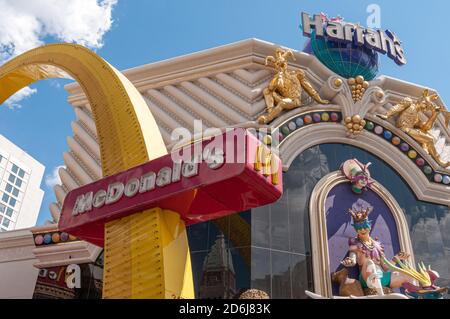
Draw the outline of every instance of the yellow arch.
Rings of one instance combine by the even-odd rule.
[[[129,80],[113,67],[93,52],[79,45],[63,43],[57,43],[44,46],[31,50],[11,60],[0,67],[0,104],[20,89],[34,82],[48,78],[65,77],[65,71],[80,84],[90,103],[96,127],[100,147],[103,176],[108,176],[161,156],[168,153],[155,120],[141,95]],[[152,209],[110,222],[105,227],[105,260],[103,296],[107,298],[193,298],[192,274],[185,226],[176,213],[157,209]],[[113,253],[117,247],[120,249]]]
[[[158,157],[167,154],[166,148],[156,122],[143,98],[131,82],[117,70],[93,52],[81,45],[62,43],[57,43],[44,46],[31,50],[11,60],[0,67],[0,104],[20,89],[34,82],[45,79],[65,76],[63,70],[76,80],[82,87],[90,103],[96,125],[101,154],[103,175],[108,176]]]

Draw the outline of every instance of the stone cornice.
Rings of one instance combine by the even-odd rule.
[[[22,230],[17,230],[5,232],[0,232],[0,250],[4,249],[21,247],[34,246],[33,238],[32,233],[30,229],[20,229]]]
[[[44,268],[72,264],[77,264],[94,262],[100,253],[101,252],[101,248],[86,242],[78,240],[75,241],[63,242],[56,244],[37,246],[36,247],[33,241],[33,237],[31,236],[33,250],[32,251],[37,261],[34,266],[38,268]],[[30,234],[40,234],[57,232],[58,230],[57,224],[52,224],[48,225],[40,226],[31,229]]]
[[[32,250],[38,261],[33,265],[38,268],[44,268],[72,264],[90,263],[95,261],[102,249],[98,247],[83,241],[73,241],[75,242],[62,243],[62,244],[38,247]]]
[[[193,80],[222,72],[227,72],[242,68],[250,67],[255,68],[268,68],[264,66],[266,56],[273,55],[275,50],[279,45],[256,39],[248,39],[242,41],[194,53],[158,62],[141,66],[123,71],[123,74],[132,81],[139,91],[143,91],[154,88],[167,86],[176,82]],[[321,64],[315,57],[305,53],[293,50],[295,53],[296,61],[290,63],[290,67],[311,69],[315,72],[311,74],[313,82],[323,82],[333,73]],[[76,83],[72,83],[65,86],[65,88],[71,95],[68,100],[72,105],[80,106],[87,103],[86,98],[80,86]]]

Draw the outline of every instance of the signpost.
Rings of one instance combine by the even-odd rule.
[[[338,42],[350,43],[354,43],[359,46],[364,46],[368,48],[387,55],[399,65],[403,65],[407,63],[404,51],[401,45],[401,42],[395,34],[389,30],[384,31],[380,30],[375,30],[368,28],[364,28],[360,25],[342,21],[342,19],[334,19],[331,21],[323,21],[322,15],[314,15],[311,18],[308,13],[302,12],[302,26],[304,36],[311,37],[313,34],[313,29],[315,30],[314,35],[319,38],[326,36],[331,40]]]
[[[146,289],[140,290],[139,285],[146,281],[151,281],[175,265],[160,265],[154,257],[160,255],[164,245],[157,232],[153,231],[152,222],[158,219],[160,215],[173,216],[168,219],[183,226],[182,231],[171,236],[175,238],[186,236],[184,226],[217,218],[274,202],[282,196],[282,167],[280,159],[247,130],[238,128],[228,130],[222,134],[187,146],[178,151],[71,191],[65,199],[59,224],[59,229],[77,236],[96,245],[105,247],[105,267],[104,296],[109,297],[119,297],[129,294],[123,291],[128,281],[133,282],[130,296],[143,297],[153,296],[142,291],[154,291]],[[190,254],[184,249],[178,248],[171,242],[172,252],[164,252],[165,255],[173,253]],[[192,290],[192,282],[188,283],[180,277],[172,285],[187,284],[191,286],[185,289]],[[171,283],[166,283],[166,297],[170,289]],[[134,274],[129,273],[129,264],[134,266]],[[174,292],[171,296],[175,298],[184,297]],[[153,209],[148,213],[138,213],[148,209]],[[173,274],[174,279],[185,274]],[[139,275],[135,273],[141,264]],[[152,263],[158,267],[152,269]],[[159,290],[154,286],[155,293]]]

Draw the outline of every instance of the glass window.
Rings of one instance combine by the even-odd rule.
[[[17,177],[15,184],[16,186],[20,188],[22,185],[22,180],[18,178]]]
[[[3,225],[5,227],[9,227],[10,221],[9,219],[5,217],[6,218],[3,218],[2,226]]]
[[[19,193],[19,189],[18,189],[14,187],[12,193],[14,196],[18,197]]]
[[[12,174],[10,174],[8,180],[9,182],[14,183],[15,179],[15,176]]]
[[[19,169],[18,175],[22,178],[24,177],[25,173],[26,172],[22,169]]]
[[[6,209],[6,206],[2,204],[0,204],[0,213],[4,213]]]
[[[18,170],[19,170],[18,165],[17,167],[14,163],[12,167],[12,172],[17,174]]]
[[[17,201],[15,200],[17,199],[12,198],[11,196],[9,202],[9,203],[13,208],[15,206]]]
[[[5,190],[9,193],[11,193],[13,186],[12,185],[8,183],[5,188]]]
[[[230,289],[237,291],[241,288],[253,288],[265,291],[272,298],[306,298],[304,290],[314,290],[311,250],[309,207],[311,194],[318,181],[332,171],[336,171],[345,160],[356,158],[365,163],[372,162],[370,169],[373,177],[391,192],[405,213],[409,228],[416,261],[421,261],[428,264],[441,275],[436,284],[442,286],[450,286],[450,211],[448,207],[418,200],[405,181],[389,166],[379,158],[363,150],[350,145],[336,144],[324,144],[307,149],[293,161],[288,171],[283,174],[284,196],[276,203],[255,209],[247,216],[237,219],[227,217],[222,220],[196,224],[188,227],[188,232],[196,295],[208,296],[213,289],[202,281],[205,274],[205,264],[214,244],[218,247],[217,240],[222,232],[225,236],[223,244],[224,251],[231,251],[236,279]],[[209,280],[220,278],[210,271]],[[239,242],[245,242],[241,250],[233,247],[240,247]],[[249,267],[249,271],[243,271],[244,267]],[[243,278],[248,275],[250,280]],[[246,287],[248,281],[251,287]]]
[[[313,287],[312,278],[313,275],[312,270],[312,264],[311,257],[298,254],[290,254],[291,269],[292,291],[292,299],[299,299],[306,298],[305,287]]]
[[[304,291],[313,289],[313,277],[311,265],[311,245],[309,219],[309,207],[311,194],[318,181],[330,172],[338,170],[341,164],[347,159],[356,158],[365,163],[372,162],[371,171],[372,176],[392,193],[405,213],[409,226],[415,259],[429,265],[442,276],[435,283],[441,286],[450,286],[450,253],[450,212],[448,207],[418,200],[406,182],[389,166],[379,158],[363,150],[350,145],[334,144],[323,144],[306,150],[293,161],[288,171],[283,174],[284,193],[282,198],[274,204],[252,210],[252,240],[252,265],[251,270],[252,288],[261,289],[269,293],[272,298],[305,298]],[[254,246],[268,248],[259,249]],[[288,272],[289,264],[291,273]]]
[[[9,199],[9,197],[5,192],[2,197],[2,200],[6,203],[8,203]]]
[[[251,226],[252,228],[251,233],[252,237],[251,242],[252,240],[252,245],[259,247],[266,248],[270,248],[270,236],[268,236],[270,227],[270,221],[271,207],[267,205],[252,210],[251,219],[252,217]]]
[[[281,298],[285,299],[287,298],[291,298],[291,282],[290,259],[290,254],[271,250],[272,278],[272,291],[271,298]]]
[[[9,208],[7,208],[6,211],[6,216],[11,217],[13,213],[13,209]]]
[[[254,248],[252,246],[251,253],[251,288],[261,290],[265,292],[270,296],[272,295],[271,286],[271,257],[270,250],[266,249]]]

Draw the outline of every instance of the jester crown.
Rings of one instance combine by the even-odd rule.
[[[371,210],[370,207],[366,207],[368,208],[355,209],[351,208],[347,211],[351,214],[353,222],[352,226],[357,230],[367,228],[371,228],[371,222],[368,218],[368,214],[369,215]]]

